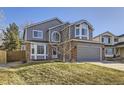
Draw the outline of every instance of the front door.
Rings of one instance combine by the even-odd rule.
[[[57,51],[57,47],[53,47],[52,50],[52,58],[58,58]]]

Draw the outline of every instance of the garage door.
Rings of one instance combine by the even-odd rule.
[[[99,61],[100,59],[100,48],[98,47],[91,47],[87,46],[89,47],[84,47],[78,46],[77,49],[77,61],[80,61],[78,62],[83,61]]]

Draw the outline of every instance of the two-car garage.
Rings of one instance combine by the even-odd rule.
[[[92,61],[101,61],[102,59],[102,44],[93,42],[73,42],[73,46],[76,46],[76,54],[75,54],[77,62]]]
[[[78,62],[83,61],[99,61],[100,59],[100,48],[99,47],[85,46],[77,46],[77,61],[80,61]]]

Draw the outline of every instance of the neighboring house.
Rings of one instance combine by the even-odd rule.
[[[102,44],[99,42],[93,41],[93,27],[88,21],[84,20],[80,20],[76,22],[72,23],[64,22],[57,18],[53,18],[53,19],[48,20],[34,24],[33,24],[26,27],[25,26],[23,38],[24,40],[24,44],[22,49],[25,49],[27,52],[27,56],[29,60],[44,60],[59,59],[63,59],[66,61],[98,61],[102,60],[103,55],[102,54],[102,50],[103,44]]]
[[[93,40],[98,42],[104,44],[104,47],[102,48],[103,52],[103,57],[107,58],[108,57],[112,57],[110,58],[117,57],[124,57],[124,35],[117,36],[108,31],[106,32],[105,32],[93,38]]]
[[[116,51],[115,48],[114,44],[115,45],[118,41],[118,40],[117,36],[116,36],[110,32],[108,31],[106,32],[105,32],[93,38],[93,40],[98,42],[104,44],[103,52],[103,56],[106,57],[113,57]]]

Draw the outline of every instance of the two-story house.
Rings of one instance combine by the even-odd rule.
[[[38,60],[63,59],[66,61],[98,61],[102,60],[102,49],[103,45],[99,42],[93,41],[93,26],[86,20],[80,20],[76,22],[70,24],[69,22],[64,22],[57,18],[53,18],[48,20],[33,24],[30,25],[25,27],[24,32],[23,38],[24,40],[24,45],[22,46],[27,52],[27,56],[29,60]]]
[[[93,40],[103,44],[105,46],[102,48],[103,52],[103,57],[108,58],[106,57],[111,57],[111,58],[115,57],[119,57],[124,58],[124,35],[117,36],[108,31],[106,32],[105,32],[93,38]]]
[[[118,42],[118,37],[111,33],[112,32],[106,31],[108,32],[105,32],[93,38],[93,40],[98,42],[104,44],[103,51],[103,56],[106,57],[114,57],[115,53],[116,55],[116,50],[114,45]]]

